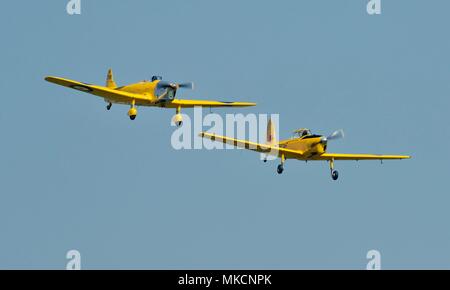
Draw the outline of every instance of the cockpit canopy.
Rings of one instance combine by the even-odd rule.
[[[162,80],[162,76],[152,76],[151,80],[153,81],[151,82],[158,80]]]
[[[310,130],[305,128],[300,128],[302,129],[295,130],[293,133],[293,137],[296,138],[307,136],[311,135],[311,131]]]

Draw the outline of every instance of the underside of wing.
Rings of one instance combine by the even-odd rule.
[[[384,160],[407,159],[411,158],[410,156],[402,155],[387,155],[365,154],[350,154],[330,153],[325,153],[321,155],[314,158],[312,159],[317,160],[333,160],[331,159],[338,160]]]
[[[45,80],[52,83],[74,89],[83,92],[98,96],[114,102],[123,103],[129,103],[133,100],[135,100],[137,105],[147,105],[151,101],[143,95],[135,94],[101,86],[93,85],[80,82],[57,77],[46,77]]]
[[[190,108],[198,106],[203,107],[242,107],[255,106],[256,104],[257,103],[245,102],[223,102],[219,101],[199,100],[189,100],[179,99],[175,99],[171,102],[166,104],[166,107],[174,108],[179,107],[186,108]]]
[[[299,151],[292,150],[264,144],[262,144],[245,140],[240,140],[233,138],[222,136],[204,132],[200,133],[200,137],[209,139],[213,141],[221,142],[225,144],[233,145],[233,146],[250,150],[262,153],[279,156],[283,154],[285,155],[285,158],[301,158],[303,154]]]

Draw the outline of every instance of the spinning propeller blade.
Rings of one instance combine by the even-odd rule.
[[[158,85],[159,86],[165,88],[172,88],[179,89],[177,88],[191,89],[191,91],[194,87],[194,86],[193,82],[179,83],[173,83],[164,81],[160,81]]]
[[[326,142],[330,140],[336,140],[344,138],[344,131],[341,129],[334,132],[330,135],[328,137],[324,137],[322,138],[322,142]]]
[[[327,140],[335,140],[339,139],[344,138],[345,134],[344,136],[344,132],[341,128],[340,130],[338,130],[334,132],[329,136],[328,135]]]
[[[180,88],[183,88],[193,90],[194,88],[194,83],[192,82],[188,82],[186,83],[182,83],[178,84],[179,89]]]

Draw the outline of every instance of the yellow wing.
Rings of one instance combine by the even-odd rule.
[[[134,99],[138,105],[145,105],[151,103],[150,99],[143,95],[130,93],[109,88],[101,86],[93,85],[80,82],[57,77],[46,77],[45,80],[52,83],[70,88],[87,93],[91,94],[111,100],[116,102],[125,103],[130,103]]]
[[[265,153],[278,156],[280,157],[282,154],[287,158],[299,158],[303,157],[302,152],[294,150],[284,148],[280,148],[276,146],[266,145],[268,144],[262,144],[245,140],[240,140],[236,139],[204,132],[199,134],[200,137],[209,139],[213,141],[221,142],[225,144],[229,144],[233,146],[250,150],[262,153]]]
[[[266,153],[279,156],[284,155],[286,159],[313,160],[375,160],[398,159],[407,159],[411,158],[410,156],[398,155],[386,155],[364,154],[349,154],[327,153],[311,157],[307,156],[300,151],[263,144],[258,143],[245,140],[240,140],[204,132],[201,132],[199,136],[210,140],[232,145],[236,147],[242,148],[262,153]]]
[[[207,107],[242,107],[255,106],[256,104],[257,103],[245,102],[223,102],[219,101],[197,100],[189,100],[179,99],[175,99],[169,103],[166,103],[165,107],[174,108],[180,107],[185,108],[191,108],[196,106]]]
[[[399,155],[387,155],[365,154],[349,154],[329,153],[325,153],[319,156],[311,158],[317,160],[333,160],[331,159],[338,160],[374,160],[403,159],[407,159],[411,158],[411,156]]]

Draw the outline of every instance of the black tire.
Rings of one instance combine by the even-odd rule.
[[[279,164],[281,165],[278,165],[277,169],[277,173],[280,174],[282,174],[284,170],[284,169],[283,165]]]
[[[176,122],[176,126],[179,127],[181,127],[183,123],[182,121],[178,121],[180,122]]]
[[[131,115],[130,118],[131,120],[135,120],[136,119],[136,115]]]
[[[333,170],[331,174],[333,180],[337,180],[339,176],[339,174],[337,170]]]

